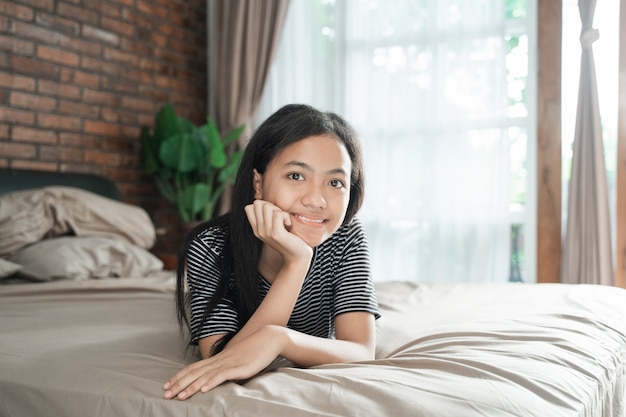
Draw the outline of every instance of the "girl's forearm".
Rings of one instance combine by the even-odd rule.
[[[273,329],[281,343],[280,347],[281,355],[297,365],[305,367],[331,363],[339,363],[370,360],[374,360],[374,349],[366,344],[353,341],[321,338],[309,335],[289,329],[285,327]]]
[[[296,264],[283,267],[274,280],[268,292],[257,309],[248,321],[243,327],[230,341],[229,345],[236,343],[267,325],[286,326],[291,315],[302,286],[305,277],[308,271],[308,265],[302,264]]]

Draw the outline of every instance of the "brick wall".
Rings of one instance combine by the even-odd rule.
[[[117,183],[126,201],[146,207],[157,226],[166,230],[153,250],[162,256],[175,252],[178,242],[176,214],[157,192],[151,180],[139,168],[139,132],[142,125],[153,125],[154,115],[163,103],[171,101],[180,113],[199,123],[206,118],[206,0],[0,0],[0,166],[22,169],[97,173],[109,177]]]

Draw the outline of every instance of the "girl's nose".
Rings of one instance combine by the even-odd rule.
[[[310,185],[307,189],[302,199],[302,203],[306,206],[318,208],[325,208],[327,203],[322,191],[322,187],[315,185]]]

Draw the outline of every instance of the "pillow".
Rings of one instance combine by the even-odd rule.
[[[22,266],[1,258],[0,259],[0,279],[11,276],[22,268]]]
[[[96,278],[119,277],[141,277],[163,269],[163,262],[146,250],[123,240],[104,237],[81,237],[68,236],[44,240],[28,246],[13,256],[10,260],[22,266],[19,275],[36,281],[67,280],[86,280]]]
[[[16,192],[0,196],[0,257],[8,257],[27,245],[37,242],[45,238],[56,237],[71,234],[78,236],[103,236],[120,238],[146,249],[152,248],[156,238],[156,231],[150,218],[143,208],[104,197],[86,190],[73,187],[59,186],[50,186]]]

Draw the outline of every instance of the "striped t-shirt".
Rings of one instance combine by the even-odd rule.
[[[342,226],[327,240],[315,248],[312,262],[287,325],[291,329],[314,336],[329,338],[334,337],[335,329],[334,318],[338,315],[350,312],[371,312],[377,319],[380,315],[370,272],[368,243],[361,223],[356,219],[349,224]],[[237,315],[233,302],[228,297],[222,300],[203,323],[202,319],[204,310],[218,285],[220,274],[218,259],[222,254],[227,237],[227,232],[223,227],[215,226],[197,235],[190,245],[187,258],[187,281],[191,297],[191,329],[192,343],[197,343],[199,339],[213,335],[235,332],[239,330]],[[271,284],[259,275],[259,294],[261,300],[267,293]]]

